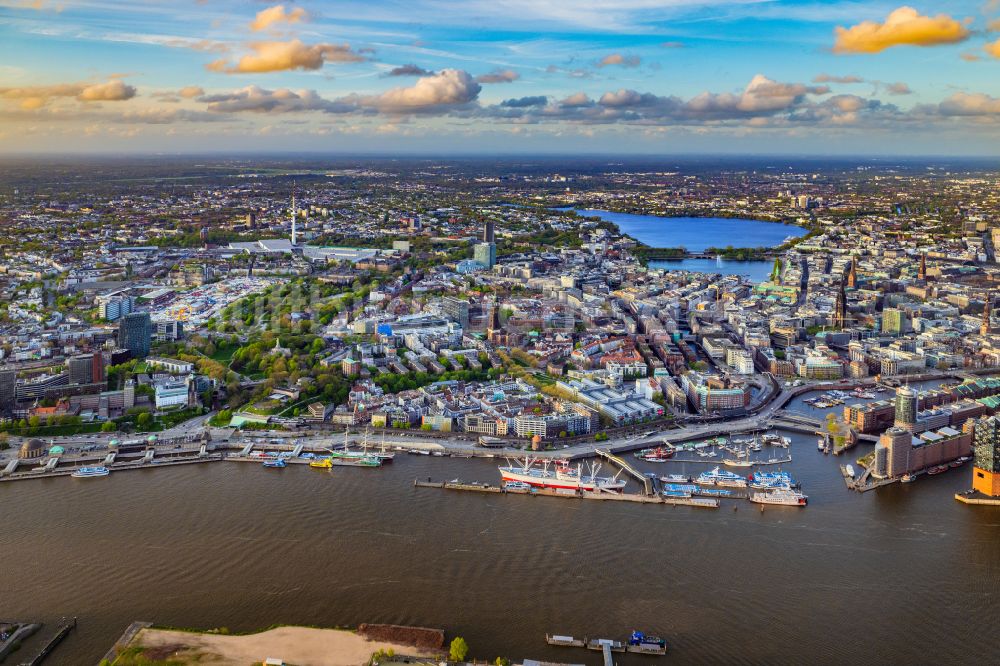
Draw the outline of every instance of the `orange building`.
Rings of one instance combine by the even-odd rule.
[[[976,421],[974,427],[974,447],[973,490],[992,497],[1000,497],[1000,417],[991,416],[982,418]]]

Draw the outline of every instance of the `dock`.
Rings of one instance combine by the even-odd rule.
[[[957,501],[971,505],[979,505],[1000,506],[1000,498],[995,498],[984,496],[971,496],[961,493],[956,493],[954,497]]]
[[[549,645],[571,647],[586,647],[587,638],[577,639],[570,636],[554,635],[546,634],[546,641]]]
[[[655,491],[653,479],[647,476],[635,468],[623,458],[611,452],[607,449],[602,449],[596,448],[595,453],[600,456],[619,466],[623,470],[637,479],[643,484],[646,495],[653,495]]]
[[[48,640],[31,660],[22,662],[21,666],[38,666],[77,625],[77,617],[70,620],[64,619],[53,637]]]
[[[623,653],[626,652],[625,645],[623,642],[611,639],[592,639],[587,642],[586,648],[590,650],[598,651]]]
[[[414,487],[478,492],[505,495],[518,495],[539,496],[610,501],[620,501],[652,504],[690,506],[704,508],[719,508],[721,503],[719,499],[702,497],[682,497],[674,498],[628,493],[595,492],[574,490],[562,490],[541,488],[523,489],[507,489],[494,485],[473,482],[467,483],[458,481],[440,482],[414,480]]]
[[[221,455],[214,455],[210,457],[198,458],[179,457],[175,459],[165,458],[157,459],[151,463],[137,462],[123,462],[115,463],[110,469],[114,472],[142,469],[149,469],[179,465],[203,463],[222,460]],[[58,468],[48,471],[43,471],[38,468],[11,475],[0,476],[0,482],[6,482],[30,479],[62,477],[68,477],[78,469],[77,467]]]
[[[104,656],[102,660],[112,664],[117,658],[119,652],[129,646],[139,632],[143,629],[152,626],[152,622],[132,622],[126,629],[122,635],[109,650]]]
[[[853,475],[851,475],[846,464],[840,464],[839,467],[848,489],[851,490],[857,489],[856,488]]]

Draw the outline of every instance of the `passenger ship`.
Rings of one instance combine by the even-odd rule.
[[[94,467],[82,467],[72,473],[72,478],[86,478],[101,477],[109,475],[110,471],[107,467],[101,466]]]
[[[703,485],[715,485],[725,487],[747,487],[747,478],[728,471],[715,466],[715,468],[698,476],[696,482]]]
[[[622,492],[627,482],[618,478],[618,474],[614,477],[603,477],[596,475],[600,468],[600,463],[590,463],[588,472],[584,473],[582,466],[578,464],[576,468],[571,467],[568,461],[556,461],[554,465],[549,461],[542,461],[529,457],[514,462],[508,461],[508,465],[498,467],[504,482],[521,482],[537,488],[567,489],[589,491]]]
[[[790,489],[784,488],[780,488],[767,492],[752,492],[749,501],[761,504],[804,506],[807,504],[807,496],[800,492]]]

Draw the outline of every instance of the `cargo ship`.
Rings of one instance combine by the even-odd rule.
[[[600,463],[589,463],[586,473],[581,463],[574,468],[566,461],[558,461],[553,464],[549,460],[541,461],[527,456],[524,460],[507,461],[507,465],[498,467],[504,482],[521,482],[537,488],[566,489],[596,492],[622,492],[627,482],[618,478],[621,472],[614,477],[598,477]]]
[[[761,504],[785,505],[796,506],[805,506],[807,503],[807,496],[797,491],[789,489],[777,489],[770,491],[753,492],[750,496],[750,501]]]

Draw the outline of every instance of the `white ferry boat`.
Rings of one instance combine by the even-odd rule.
[[[787,505],[794,506],[805,506],[807,503],[807,496],[795,490],[782,488],[761,492],[753,492],[750,496],[750,501],[761,504]]]
[[[781,488],[788,489],[794,488],[799,485],[791,476],[788,472],[782,471],[771,472],[765,471],[755,471],[748,479],[751,488],[760,490],[777,489]]]
[[[725,470],[721,470],[718,466],[713,469],[698,476],[696,482],[703,485],[713,485],[725,487],[747,487],[747,478]]]
[[[95,467],[82,467],[73,472],[71,476],[74,478],[84,478],[101,477],[109,475],[110,471],[107,467],[101,466],[97,466]]]
[[[626,484],[626,480],[619,480],[620,473],[614,477],[603,477],[596,475],[600,468],[600,463],[590,463],[588,471],[584,471],[582,465],[572,468],[567,461],[557,461],[554,465],[548,460],[542,461],[528,457],[514,462],[508,461],[508,465],[498,467],[504,482],[512,481],[525,483],[533,487],[558,489],[591,491],[622,492]]]

